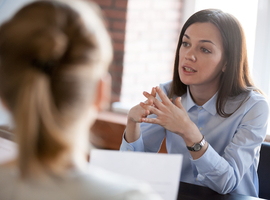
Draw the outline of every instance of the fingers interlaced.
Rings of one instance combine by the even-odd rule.
[[[163,126],[164,122],[164,119],[167,119],[169,114],[170,116],[172,110],[174,111],[179,110],[175,108],[177,107],[181,110],[185,111],[181,103],[181,97],[176,98],[175,101],[175,106],[173,103],[173,99],[168,97],[163,90],[159,87],[155,87],[151,89],[151,94],[147,92],[143,92],[143,94],[147,99],[144,103],[142,102],[141,101],[140,105],[144,110],[144,112],[140,120],[140,122],[144,122],[148,123],[157,124]],[[148,114],[149,116],[150,114],[154,114],[158,116],[155,118],[147,118]],[[156,94],[160,97],[161,101],[156,98]]]
[[[163,104],[167,105],[173,102],[168,98],[168,97],[162,90],[161,88],[157,86],[156,89],[157,92],[159,96],[162,101]]]
[[[167,106],[173,103],[172,99],[169,99],[165,93],[164,93],[160,87],[155,87],[151,89],[151,94],[145,91],[143,94],[147,99],[144,103],[142,102],[140,103],[141,107],[145,109],[145,113],[143,113],[142,118],[146,117],[151,114],[155,114],[158,116],[162,114],[162,112],[163,112],[168,109]],[[162,101],[161,103],[156,97],[156,95],[157,93]]]
[[[160,108],[162,105],[162,104],[158,99],[154,97],[150,94],[147,92],[143,92],[143,94],[147,99],[148,97],[148,103],[150,101],[154,107]],[[150,106],[150,103],[149,104]]]
[[[143,122],[155,124],[160,124],[160,121],[156,118],[142,118],[141,121]]]
[[[161,111],[157,108],[154,106],[149,105],[145,104],[142,102],[141,101],[140,106],[145,109],[145,114],[146,112],[149,116],[149,114],[154,114],[158,115],[161,114]]]
[[[156,88],[153,87],[151,93],[152,96],[155,97],[156,97]]]
[[[183,109],[184,109],[181,102],[181,97],[177,97],[175,101],[175,104],[178,108]]]

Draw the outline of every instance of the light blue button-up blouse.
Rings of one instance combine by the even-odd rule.
[[[123,137],[122,143],[120,148],[121,152],[129,150],[134,151],[157,152],[160,148],[162,142],[165,136],[168,154],[183,154],[183,163],[180,181],[206,186],[222,194],[229,193],[235,193],[253,196],[258,196],[258,181],[257,170],[259,159],[260,146],[264,139],[266,134],[269,109],[267,101],[264,96],[256,92],[252,91],[247,95],[242,94],[227,101],[225,108],[226,114],[235,111],[234,114],[227,118],[219,116],[216,109],[216,105],[217,93],[207,102],[202,106],[196,105],[192,99],[189,91],[181,97],[183,107],[185,108],[190,118],[197,126],[209,144],[208,148],[202,157],[196,160],[193,160],[188,150],[184,141],[180,136],[173,133],[156,124],[141,123],[141,135],[139,139],[132,143],[127,143]],[[170,82],[160,85],[163,91],[168,94]],[[147,117],[155,118],[157,115],[151,115]],[[242,99],[246,99],[244,103],[241,106]]]

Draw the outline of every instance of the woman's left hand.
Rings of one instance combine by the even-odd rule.
[[[141,102],[140,105],[146,110],[158,116],[156,117],[158,118],[142,118],[142,121],[148,123],[158,124],[170,131],[179,135],[185,139],[185,138],[189,138],[188,140],[192,139],[192,135],[188,134],[196,132],[195,133],[199,131],[197,127],[190,119],[186,111],[183,107],[181,103],[181,99],[180,97],[176,98],[175,103],[174,105],[163,91],[162,91],[160,87],[156,87],[156,90],[162,102],[161,102],[152,95],[147,92],[143,93],[145,97],[155,105],[156,106],[148,106],[148,105]]]

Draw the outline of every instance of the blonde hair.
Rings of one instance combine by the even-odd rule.
[[[16,127],[15,131],[19,148],[18,164],[22,177],[28,176],[33,167],[33,162],[42,165],[43,162],[53,161],[60,153],[69,148],[68,142],[64,139],[65,129],[93,100],[95,95],[97,82],[106,71],[112,58],[112,48],[108,34],[105,28],[98,8],[92,2],[74,1],[39,1],[27,5],[17,12],[14,17],[2,25],[0,29],[0,94],[10,110],[13,116]]]

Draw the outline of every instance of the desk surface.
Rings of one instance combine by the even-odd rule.
[[[227,194],[225,195],[219,194],[216,192],[206,187],[195,185],[183,182],[180,182],[180,186],[177,200],[258,200],[261,198],[256,198],[254,197],[241,195],[235,194]]]

